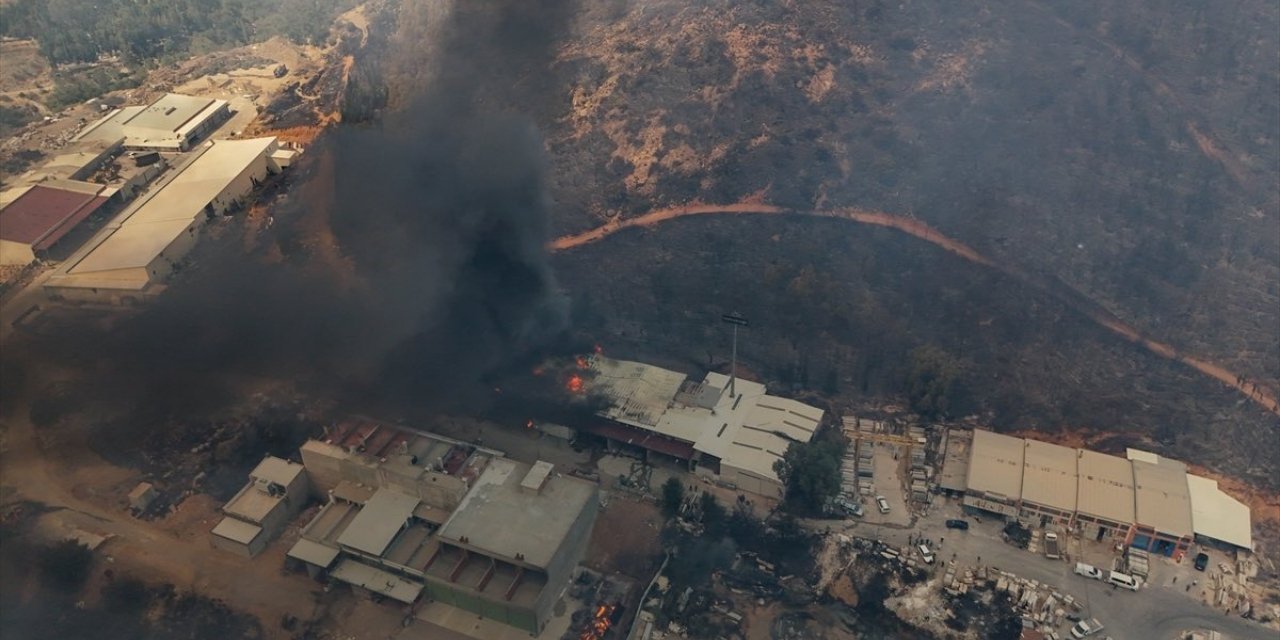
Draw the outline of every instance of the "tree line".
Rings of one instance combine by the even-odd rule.
[[[93,62],[105,55],[118,55],[132,63],[241,45],[281,35],[297,42],[321,42],[337,14],[353,5],[355,0],[268,0],[261,2],[241,0],[17,0],[0,6],[0,36],[35,39],[42,54],[54,65]]]

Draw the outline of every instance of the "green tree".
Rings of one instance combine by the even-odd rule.
[[[662,485],[661,492],[661,505],[663,513],[669,518],[675,517],[679,512],[680,507],[684,500],[685,488],[682,482],[677,477],[671,477]]]
[[[808,443],[792,442],[788,447],[782,459],[775,461],[773,469],[786,486],[784,506],[790,510],[802,513],[819,513],[826,502],[838,495],[841,484],[840,462],[847,443],[839,433],[828,429]]]
[[[935,419],[946,417],[957,409],[960,392],[959,380],[961,372],[960,364],[954,356],[935,346],[925,346],[914,349],[910,355],[910,362],[905,383],[909,406],[917,413],[928,418]]]
[[[727,513],[725,509],[710,492],[703,492],[698,503],[705,535],[716,538],[724,534],[727,520]]]

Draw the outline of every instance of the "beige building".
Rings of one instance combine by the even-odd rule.
[[[298,515],[310,496],[308,479],[304,466],[268,455],[250,474],[249,482],[221,509],[225,516],[212,531],[211,541],[214,547],[247,557],[253,557],[262,551],[269,542],[278,536],[291,519]]]
[[[326,504],[304,529],[287,556],[316,576],[324,574],[368,595],[412,605],[425,595],[436,605],[506,624],[536,636],[545,626],[585,548],[599,506],[596,484],[558,474],[550,463],[525,464],[503,458],[500,453],[443,437],[358,419],[331,428],[324,439],[303,445],[303,460],[317,487],[329,498]]]
[[[112,222],[58,268],[45,284],[46,293],[53,299],[128,304],[159,291],[165,279],[177,268],[198,239],[203,226],[216,217],[241,206],[252,191],[269,175],[281,171],[290,158],[281,156],[275,137],[246,140],[209,142],[197,149],[147,194],[137,199]]]
[[[1110,537],[1136,547],[1179,558],[1186,553],[1193,539],[1247,550],[1252,548],[1250,508],[1221,491],[1216,482],[1189,473],[1185,464],[1145,451],[1129,449],[1124,458],[974,429],[966,469],[964,505],[1042,527],[1055,526],[1079,532],[1085,538],[1100,540]]]
[[[225,100],[188,96],[169,93],[146,106],[132,106],[114,110],[85,129],[76,137],[76,141],[111,141],[123,139],[123,146],[128,149],[178,152],[186,151],[210,134],[231,115],[229,103]]]

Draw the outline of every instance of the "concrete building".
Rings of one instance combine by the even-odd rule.
[[[46,293],[54,299],[122,304],[131,303],[161,290],[163,281],[177,268],[198,239],[200,231],[208,221],[241,205],[245,197],[269,175],[281,171],[282,167],[273,157],[280,149],[274,137],[248,140],[209,142],[195,151],[172,173],[163,178],[160,185],[130,205],[113,221],[55,271],[46,284]]]
[[[763,384],[738,378],[731,393],[728,376],[709,372],[701,382],[688,381],[686,375],[645,364],[595,356],[589,360],[589,380],[583,384],[586,393],[607,399],[606,408],[597,415],[603,420],[584,429],[607,440],[611,447],[629,449],[647,456],[656,454],[678,460],[699,472],[727,485],[768,498],[781,498],[784,486],[772,468],[792,442],[809,442],[821,423],[824,411],[797,401],[768,394]]]
[[[77,226],[104,207],[117,191],[102,184],[56,179],[27,187],[11,196],[11,200],[0,209],[0,265],[26,265],[45,255]]]
[[[533,467],[505,459],[495,459],[439,532],[440,546],[427,566],[427,592],[431,598],[526,631],[534,635],[540,633],[586,547],[599,506],[598,489],[593,483],[554,474],[552,464],[538,461]]]
[[[1113,538],[1127,545],[1179,558],[1186,554],[1193,540],[1252,550],[1250,508],[1222,492],[1215,481],[1190,474],[1185,464],[1144,451],[1129,448],[1125,458],[997,434],[974,429],[967,466],[964,505],[1023,521],[1034,526],[1059,526],[1091,539]]]
[[[313,576],[324,574],[369,595],[412,605],[424,594],[432,600],[536,634],[544,627],[584,550],[599,506],[596,484],[558,474],[544,461],[531,466],[506,459],[501,454],[442,437],[363,420],[352,420],[331,429],[324,440],[304,444],[303,462],[329,501],[302,531],[300,540],[288,551],[288,557],[306,567]]]
[[[132,106],[114,110],[85,129],[76,137],[77,141],[123,140],[123,146],[131,149],[179,152],[188,150],[211,133],[231,116],[229,103],[224,100],[187,96],[169,93],[146,106]]]
[[[270,541],[276,538],[290,521],[298,515],[310,496],[308,477],[303,466],[274,457],[268,456],[251,472],[249,482],[221,509],[225,516],[213,530],[211,540],[214,547],[251,558],[261,552]]]

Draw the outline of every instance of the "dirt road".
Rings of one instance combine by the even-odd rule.
[[[136,576],[151,583],[167,583],[227,602],[230,607],[259,617],[267,638],[289,638],[277,623],[286,612],[306,621],[316,613],[316,605],[312,593],[319,587],[304,575],[282,573],[282,563],[261,557],[252,561],[211,548],[206,531],[183,538],[168,532],[156,524],[132,518],[123,508],[115,509],[76,496],[77,487],[67,486],[73,474],[49,460],[29,422],[16,418],[8,422],[7,448],[0,462],[0,483],[7,497],[34,501],[65,510],[57,515],[65,524],[112,538],[98,552],[112,558],[115,571]],[[75,478],[82,480],[96,476],[113,479],[122,472],[87,453],[75,455]],[[13,416],[27,416],[26,407],[16,407]]]
[[[615,219],[595,229],[554,239],[548,246],[553,251],[564,251],[596,242],[625,229],[651,227],[669,221],[696,215],[733,215],[737,214],[813,216],[851,220],[858,223],[895,229],[940,247],[971,262],[995,269],[1046,292],[1114,334],[1138,345],[1158,356],[1178,362],[1239,391],[1249,400],[1270,413],[1280,416],[1280,403],[1273,391],[1261,386],[1214,363],[1185,354],[1171,346],[1143,335],[1100,305],[1062,283],[1031,275],[1020,269],[994,261],[962,242],[946,236],[922,221],[910,217],[881,212],[847,208],[818,211],[796,211],[772,205],[753,203],[736,203],[717,205],[697,204],[658,210],[621,221]]]

